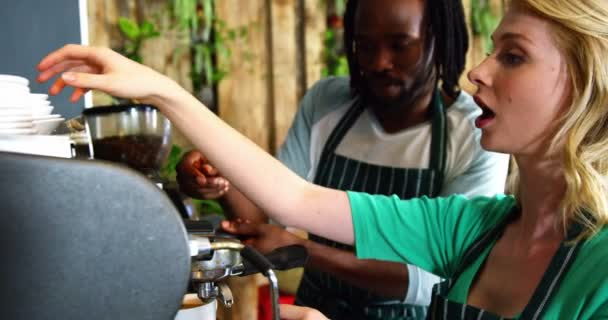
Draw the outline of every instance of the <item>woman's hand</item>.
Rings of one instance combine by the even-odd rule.
[[[37,67],[40,73],[37,79],[40,82],[44,82],[59,74],[62,75],[51,86],[49,93],[55,95],[61,92],[67,84],[76,88],[70,99],[73,103],[81,98],[89,89],[100,90],[117,97],[135,99],[145,103],[151,103],[156,93],[168,90],[173,86],[178,87],[172,80],[158,73],[150,68],[135,62],[107,48],[100,48],[75,45],[66,45],[43,58]]]
[[[324,315],[315,309],[304,307],[291,305],[281,304],[280,307],[280,313],[281,319],[286,320],[329,320]]]
[[[184,155],[176,167],[177,177],[176,177],[181,191],[191,197],[203,199],[216,199],[224,195],[229,189],[230,184],[224,177],[220,175],[218,170],[210,164],[206,158],[198,151],[190,151]]]

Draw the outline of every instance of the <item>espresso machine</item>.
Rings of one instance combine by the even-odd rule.
[[[303,266],[307,258],[307,251],[302,246],[293,246],[280,248],[265,256],[244,245],[235,237],[217,232],[211,222],[202,219],[193,220],[194,216],[191,209],[186,206],[183,198],[175,184],[161,178],[159,172],[171,149],[171,123],[154,106],[137,104],[96,107],[84,110],[81,123],[87,138],[76,143],[75,156],[79,158],[108,161],[128,167],[138,172],[165,194],[179,213],[187,234],[190,260],[190,266],[188,292],[194,292],[204,305],[210,305],[205,314],[206,319],[215,319],[215,303],[218,301],[228,308],[234,303],[231,290],[224,282],[228,277],[249,275],[260,272],[268,278],[271,288],[274,318],[279,320],[278,299],[278,282],[273,270],[284,270]]]

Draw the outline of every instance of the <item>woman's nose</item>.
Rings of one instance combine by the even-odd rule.
[[[491,85],[491,81],[489,75],[489,66],[488,64],[489,56],[476,66],[469,71],[467,75],[469,81],[478,87],[483,86],[487,86]]]

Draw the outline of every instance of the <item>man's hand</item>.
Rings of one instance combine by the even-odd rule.
[[[247,220],[238,219],[235,221],[223,221],[221,225],[224,230],[228,232],[239,236],[245,244],[249,245],[264,254],[268,253],[278,248],[295,244],[300,244],[305,240],[278,226],[270,224],[254,224]]]
[[[215,167],[211,166],[206,158],[199,151],[190,151],[184,155],[176,167],[177,177],[176,177],[181,191],[186,194],[194,198],[203,199],[216,199],[223,196],[228,190],[230,185],[227,179],[221,176]]]

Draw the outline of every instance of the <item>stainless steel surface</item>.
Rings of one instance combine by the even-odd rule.
[[[203,302],[207,303],[214,300],[218,297],[219,293],[219,290],[216,284],[212,282],[205,282],[199,284],[198,292],[198,296]]]
[[[280,320],[279,297],[279,293],[278,280],[276,276],[276,275],[272,269],[270,269],[266,272],[268,272],[268,277],[271,287],[271,298],[273,314],[273,319],[276,320]]]
[[[227,307],[231,307],[234,301],[231,291],[227,285],[219,282],[230,276],[234,275],[235,269],[242,268],[242,259],[239,251],[244,247],[239,240],[228,238],[216,238],[210,241],[209,237],[190,234],[189,238],[191,261],[191,274],[190,279],[196,289],[199,298],[205,303],[218,299]]]
[[[132,108],[124,111],[99,114],[95,114],[85,115],[85,121],[89,126],[91,137],[95,139],[107,137],[148,134],[148,135],[161,136],[170,138],[171,129],[171,125],[169,121],[160,111],[151,109],[144,110]]]
[[[211,249],[214,250],[228,249],[233,250],[237,250],[239,251],[245,247],[242,243],[233,240],[231,241],[223,240],[221,241],[216,241],[211,243]]]
[[[191,261],[191,280],[196,289],[198,296],[202,301],[207,303],[216,299],[220,300],[227,308],[231,307],[234,302],[233,296],[231,290],[225,283],[219,282],[230,276],[241,274],[244,269],[241,253],[244,246],[239,240],[230,238],[216,238],[210,239],[205,236],[199,236],[190,234],[189,237]],[[273,270],[269,269],[264,272],[268,277],[271,287],[271,300],[274,320],[280,320],[278,280]],[[250,252],[246,250],[242,252],[249,252],[245,256],[251,259],[250,255],[256,256],[255,251]],[[271,264],[267,260],[266,264]]]
[[[202,259],[206,256],[211,252],[211,243],[209,238],[204,236],[190,235],[189,234],[189,238],[190,256],[196,259]]]
[[[241,257],[239,251],[228,249],[214,250],[211,258],[207,260],[192,260],[192,268],[191,279],[195,282],[208,282],[219,281],[231,275],[234,268],[241,264]]]
[[[171,123],[161,112],[151,106],[139,105],[126,105],[124,106],[113,106],[95,107],[84,111],[83,116],[85,124],[93,145],[93,158],[121,162],[141,171],[157,172],[165,162],[171,150]]]
[[[225,307],[229,308],[233,305],[234,299],[231,291],[227,284],[223,283],[219,283],[218,286],[219,300],[223,303]]]

